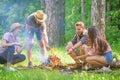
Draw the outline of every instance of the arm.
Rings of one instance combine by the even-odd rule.
[[[66,47],[67,53],[69,50],[69,48],[70,50],[73,46],[72,42],[71,41],[69,42],[68,43]]]
[[[79,42],[75,44],[72,48],[72,50],[74,50],[82,45],[82,42],[80,40]]]
[[[84,54],[86,55],[81,55],[76,57],[76,59],[84,59],[90,55],[88,54]]]
[[[80,41],[72,47],[70,47],[70,50],[69,48],[68,53],[73,53],[75,50],[76,49],[82,45],[82,42]]]
[[[76,57],[76,59],[84,59],[89,56],[95,55],[95,51],[94,48],[91,48],[86,54],[82,55]]]
[[[83,45],[81,44],[85,44],[87,41],[87,36],[85,35],[79,40],[80,41],[76,43],[72,48],[73,50],[81,46]]]
[[[7,43],[7,41],[3,39],[1,43],[2,47],[4,48],[15,45],[22,46],[20,43],[15,43],[17,42],[11,43]]]
[[[49,50],[48,38],[46,29],[46,25],[45,22],[42,23],[43,31],[42,33],[45,44],[46,48]]]
[[[72,47],[77,43],[77,39],[78,37],[76,33],[70,42],[68,42],[68,45],[66,47],[67,52],[69,53],[73,52],[72,49]]]

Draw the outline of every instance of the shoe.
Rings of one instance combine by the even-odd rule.
[[[5,66],[2,68],[7,71],[14,71],[12,72],[16,71],[17,71],[17,70],[11,67]]]
[[[28,65],[29,68],[33,68],[33,66],[32,62],[29,62]]]
[[[108,67],[103,66],[101,69],[95,71],[100,72],[111,72],[112,70]]]

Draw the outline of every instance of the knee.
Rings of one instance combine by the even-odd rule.
[[[27,59],[26,58],[25,54],[24,56],[23,54],[23,60]]]
[[[21,59],[23,62],[26,58],[27,57],[23,54],[21,54]]]
[[[87,57],[86,60],[87,64],[88,63],[92,60],[91,57]]]
[[[83,50],[85,50],[87,47],[87,45],[83,44],[80,48]]]
[[[27,45],[28,47],[32,47],[34,44],[34,40],[27,39],[28,41],[27,40]]]

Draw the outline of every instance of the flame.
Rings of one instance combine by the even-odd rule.
[[[58,49],[54,47],[50,49],[50,53],[49,58],[51,59],[50,64],[50,65],[55,66],[57,67],[62,65],[59,57],[58,58],[55,54],[57,50]]]
[[[55,55],[51,55],[52,63],[56,66],[60,66],[61,64],[60,58],[59,58]]]
[[[57,48],[54,47],[50,49],[50,53],[53,54],[57,51]]]

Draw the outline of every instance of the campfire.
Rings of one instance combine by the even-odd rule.
[[[75,63],[63,65],[60,58],[56,55],[57,50],[56,52],[57,49],[56,48],[52,48],[51,50],[50,48],[50,52],[49,50],[50,54],[47,59],[47,63],[46,66],[51,68],[54,69],[68,69],[74,66],[76,66],[76,64]]]
[[[50,54],[47,59],[47,63],[46,66],[53,68],[61,68],[59,67],[63,66],[61,62],[61,60],[55,53],[57,49],[55,48],[51,48],[49,52],[50,52]]]
[[[54,53],[52,56],[51,54],[48,58],[48,64],[46,64],[50,67],[54,67],[53,68],[62,66],[62,64],[60,60],[60,58],[58,58]]]

